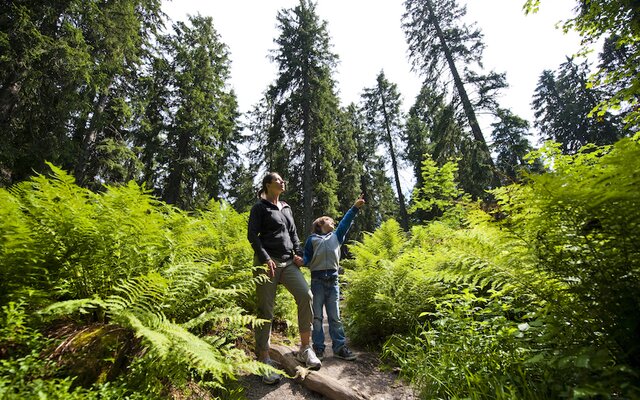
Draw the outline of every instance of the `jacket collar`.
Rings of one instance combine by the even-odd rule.
[[[261,198],[260,201],[264,204],[265,204],[272,208],[278,208],[277,205],[274,204],[263,198]],[[280,200],[280,202],[282,205],[282,209],[286,208],[290,208],[290,206],[284,201]]]

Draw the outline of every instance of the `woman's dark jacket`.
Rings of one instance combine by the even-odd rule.
[[[293,258],[294,255],[302,256],[302,250],[296,229],[291,208],[287,203],[281,202],[283,206],[281,210],[274,204],[264,199],[260,199],[252,208],[250,212],[248,226],[248,238],[260,263],[264,264],[267,260],[271,259],[282,262]]]

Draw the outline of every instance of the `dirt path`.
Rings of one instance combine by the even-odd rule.
[[[381,371],[379,367],[380,361],[375,354],[350,347],[357,356],[357,360],[347,361],[334,357],[331,349],[328,326],[325,321],[326,344],[325,355],[320,373],[325,374],[344,383],[345,386],[371,400],[416,400],[417,398],[408,386],[397,378],[397,373]],[[326,397],[307,389],[302,385],[290,379],[285,378],[278,384],[271,386],[263,384],[260,377],[251,375],[240,378],[245,390],[245,394],[248,400],[286,400],[309,399],[326,399]]]

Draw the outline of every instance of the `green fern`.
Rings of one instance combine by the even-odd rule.
[[[63,345],[53,350],[61,373],[74,374],[73,363],[85,350],[87,359],[98,356],[107,358],[92,364],[99,369],[106,364],[107,370],[95,372],[93,379],[100,377],[93,389],[98,390],[107,378],[114,385],[160,396],[167,386],[181,387],[188,381],[207,381],[207,386],[221,389],[239,374],[265,372],[271,368],[256,362],[235,346],[238,338],[250,337],[249,329],[261,322],[255,318],[255,281],[252,263],[253,252],[246,238],[247,214],[238,214],[225,203],[211,202],[208,208],[193,216],[157,201],[145,190],[134,183],[107,188],[97,195],[76,186],[72,177],[53,165],[50,176],[39,175],[8,190],[0,189],[0,268],[3,301],[25,297],[29,311],[44,306],[40,315],[68,327],[60,331]],[[278,315],[285,320],[296,310],[293,300],[286,297],[279,304]],[[101,332],[120,332],[107,339]],[[34,293],[42,294],[36,304]],[[82,385],[92,383],[83,377]]]
[[[70,315],[77,312],[84,313],[99,309],[103,311],[109,324],[116,325],[130,330],[141,339],[145,349],[143,357],[149,372],[153,371],[160,376],[167,376],[179,385],[183,383],[193,374],[197,376],[205,376],[221,388],[226,380],[232,379],[239,373],[257,373],[262,366],[248,358],[244,353],[237,349],[223,336],[209,336],[205,339],[191,333],[188,329],[197,327],[206,322],[218,322],[217,326],[222,334],[227,330],[234,330],[234,334],[242,328],[241,324],[255,324],[255,318],[241,315],[241,311],[238,307],[233,308],[212,310],[209,316],[202,315],[182,325],[177,324],[167,319],[164,311],[171,310],[172,289],[170,280],[155,272],[146,276],[138,277],[123,282],[116,287],[113,294],[103,299],[72,300],[54,304],[41,311],[45,315],[53,316]]]

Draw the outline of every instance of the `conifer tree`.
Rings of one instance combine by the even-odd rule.
[[[493,138],[492,148],[497,153],[496,160],[496,168],[500,171],[503,184],[510,184],[519,181],[519,171],[523,169],[528,169],[528,164],[524,158],[526,154],[533,150],[533,149],[527,137],[531,135],[529,131],[529,123],[525,120],[515,115],[510,110],[502,109],[498,109],[498,121],[492,124],[493,130],[492,134]]]
[[[156,196],[161,197],[165,176],[164,166],[168,157],[165,144],[171,122],[172,113],[171,109],[172,97],[171,83],[172,77],[171,66],[166,53],[156,53],[149,60],[150,73],[140,77],[134,96],[138,99],[140,110],[133,126],[133,146],[138,158],[142,164],[140,181],[144,183],[148,189],[152,189]]]
[[[445,95],[443,91],[438,89],[432,84],[425,82],[413,105],[409,111],[405,133],[405,138],[407,146],[406,157],[412,167],[416,181],[415,188],[423,187],[425,161],[432,160],[438,167],[442,167],[448,162],[458,162],[461,166],[466,155],[462,153],[461,143],[466,139],[455,111],[455,106],[450,103],[445,103]],[[412,218],[422,221],[428,220],[434,216],[419,208],[414,205],[423,201],[423,191],[413,189],[411,201],[414,210],[411,214]],[[455,176],[460,183],[460,186],[468,191],[472,192],[474,184],[468,181],[465,176]]]
[[[400,95],[397,89],[397,85],[392,83],[387,80],[382,70],[377,77],[376,81],[376,86],[371,88],[365,88],[362,96],[369,130],[377,139],[377,144],[383,145],[386,149],[390,159],[392,171],[394,178],[400,213],[400,222],[403,229],[409,230],[409,223],[404,196],[400,182],[399,168],[400,155],[403,150],[399,145],[403,122],[400,108],[401,104]]]
[[[497,91],[506,86],[504,75],[493,72],[483,74],[473,70],[472,65],[481,66],[484,46],[481,32],[460,22],[466,13],[466,7],[461,7],[456,0],[405,0],[406,11],[403,17],[403,26],[409,47],[413,68],[425,76],[425,81],[441,83],[443,87],[455,94],[453,97],[460,105],[465,116],[466,124],[470,129],[472,141],[464,146],[470,156],[475,158],[468,163],[476,189],[471,192],[475,196],[483,196],[483,189],[497,186],[499,182],[493,163],[489,149],[477,119],[477,111],[481,109],[495,109],[497,105],[495,98]],[[479,95],[475,98],[469,96],[471,89]],[[459,172],[464,175],[466,170],[462,167]],[[453,82],[453,87],[449,90],[449,82]]]
[[[237,212],[241,213],[249,211],[256,201],[257,188],[254,184],[254,179],[256,178],[257,172],[255,169],[245,165],[242,160],[238,160],[237,165],[231,170],[229,182],[229,187],[226,198]]]
[[[637,47],[630,42],[622,39],[620,35],[613,33],[604,40],[602,49],[599,55],[599,60],[598,69],[594,75],[599,82],[596,88],[604,97],[604,101],[610,103],[613,108],[616,109],[616,114],[620,115],[623,121],[628,121],[623,128],[626,130],[625,134],[630,134],[633,130],[633,121],[639,117],[632,115],[638,111],[638,106],[634,110],[633,101],[624,101],[619,104],[617,97],[619,92],[621,96],[626,96],[625,92],[634,84],[634,81],[640,73],[639,65],[629,62],[638,56],[637,51]],[[595,113],[591,113],[600,116],[605,115],[600,111]],[[618,72],[630,69],[628,72]],[[610,79],[610,77],[615,77],[615,79]]]
[[[438,90],[430,84],[425,83],[422,88],[409,112],[405,134],[405,138],[407,145],[406,155],[413,168],[417,187],[421,187],[422,165],[427,156],[435,161],[438,166],[444,165],[444,163],[464,157],[461,153],[460,144],[464,136],[461,128],[461,124],[456,115],[455,106],[451,103],[445,103],[445,92]]]
[[[580,64],[576,64],[573,59],[569,59],[561,65],[557,73],[549,70],[544,71],[540,77],[534,94],[533,103],[535,119],[535,126],[540,130],[543,140],[553,140],[562,144],[562,148],[565,153],[572,154],[576,152],[587,143],[592,143],[600,145],[613,143],[623,136],[622,124],[619,117],[609,112],[604,112],[596,118],[589,117],[589,113],[604,99],[604,95],[598,90],[589,87],[588,82],[589,68],[586,61]]]
[[[611,109],[621,109],[627,129],[631,131],[637,131],[640,126],[640,112],[638,90],[640,86],[640,75],[637,70],[640,63],[640,7],[637,1],[629,0],[599,0],[597,1],[577,1],[574,16],[564,21],[563,30],[575,30],[581,36],[583,45],[587,47],[601,40],[609,40],[623,57],[619,57],[614,67],[608,66],[606,62],[594,73],[594,77],[591,81],[595,88],[605,92],[606,96],[592,112],[600,117]],[[540,0],[527,0],[524,7],[526,13],[537,12],[540,6]]]
[[[272,123],[268,131],[271,144],[279,140],[286,146],[283,154],[288,154],[287,169],[278,171],[289,181],[287,196],[297,218],[301,220],[299,231],[307,232],[314,216],[323,214],[336,215],[338,203],[337,192],[339,184],[335,169],[335,163],[339,156],[337,149],[336,126],[339,104],[332,75],[338,57],[330,51],[330,41],[326,21],[322,21],[316,13],[316,4],[309,0],[300,0],[296,7],[279,11],[276,24],[281,34],[274,40],[278,47],[272,52],[272,59],[277,64],[279,73],[275,83],[269,87],[266,96],[273,107]]]
[[[75,170],[79,183],[90,184],[99,172],[101,181],[110,181],[109,169],[101,168],[99,146],[111,139],[111,145],[103,146],[102,151],[123,153],[127,144],[131,110],[129,94],[144,55],[163,20],[160,0],[128,0],[116,2],[84,1],[71,0],[64,2],[1,2],[0,7],[0,126],[3,138],[0,148],[0,183],[10,184],[24,179],[35,171],[44,172],[46,159],[69,170]]]
[[[266,92],[259,102],[253,106],[247,115],[248,120],[247,127],[251,133],[248,137],[247,143],[250,147],[248,154],[248,158],[257,170],[274,171],[286,176],[290,164],[290,160],[293,149],[291,143],[285,140],[284,133],[276,123],[274,101]]]
[[[366,207],[362,207],[350,231],[349,237],[354,240],[361,240],[363,232],[373,232],[379,227],[381,223],[391,218],[398,219],[398,203],[393,190],[392,182],[386,175],[386,164],[384,158],[376,151],[378,141],[374,134],[368,130],[364,111],[352,103],[343,110],[340,117],[338,134],[341,139],[339,144],[341,153],[345,156],[336,164],[340,180],[340,189],[339,193],[340,205],[339,215],[352,206],[354,201],[360,194],[364,195],[366,202]]]
[[[361,178],[363,171],[363,166],[357,156],[356,130],[359,129],[358,112],[356,107],[353,103],[339,113],[337,122],[338,152],[341,156],[336,161],[336,170],[340,183],[340,190],[338,191],[339,209],[339,213],[344,213],[351,207],[356,199],[361,193]]]
[[[233,156],[237,153],[237,143],[241,138],[237,120],[239,116],[235,94],[227,86],[230,64],[226,45],[221,42],[210,17],[191,16],[188,23],[177,22],[174,27],[175,34],[166,37],[164,47],[171,61],[171,87],[175,88],[170,100],[173,109],[166,139],[167,152],[163,167],[167,170],[162,196],[165,201],[186,209],[191,209],[204,204],[211,198],[220,199],[224,193],[223,184]]]

